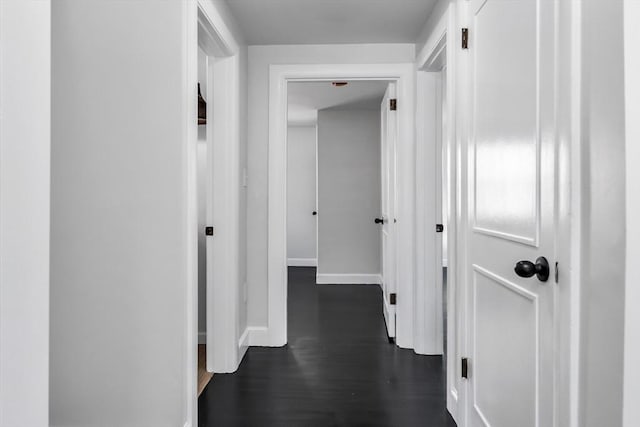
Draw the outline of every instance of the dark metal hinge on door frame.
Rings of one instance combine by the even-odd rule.
[[[396,305],[397,301],[397,295],[396,293],[392,293],[389,295],[390,299],[390,305]]]
[[[396,111],[397,109],[397,99],[390,99],[390,110],[392,111]]]
[[[442,233],[444,230],[444,225],[442,224],[436,224],[436,232],[438,233]]]
[[[468,379],[468,358],[462,358],[461,361],[461,377],[466,379],[467,377]]]
[[[461,33],[462,38],[461,39],[462,45],[462,49],[468,49],[468,36],[469,36],[468,32],[468,28],[462,28]]]
[[[205,227],[205,235],[208,236],[213,236],[214,234],[214,227],[210,226],[206,226],[208,227]]]

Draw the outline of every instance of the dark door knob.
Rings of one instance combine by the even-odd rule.
[[[522,277],[529,278],[535,275],[540,281],[545,282],[548,280],[550,272],[549,267],[549,263],[545,257],[539,257],[535,264],[529,261],[521,261],[517,262],[514,270],[518,276]]]
[[[382,224],[384,223],[384,219],[382,218],[375,218],[374,222],[377,224]]]
[[[314,216],[318,215],[317,214],[317,211],[313,211],[312,214]]]

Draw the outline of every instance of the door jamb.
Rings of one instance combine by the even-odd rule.
[[[640,356],[640,336],[637,329],[631,325],[637,325],[640,318],[637,311],[637,307],[640,302],[640,294],[637,287],[640,277],[632,260],[640,258],[640,229],[638,219],[640,212],[640,198],[635,188],[640,180],[640,174],[636,168],[636,163],[640,157],[640,150],[637,142],[640,138],[640,127],[635,120],[640,114],[640,85],[636,74],[640,69],[640,55],[636,47],[640,38],[635,30],[635,23],[640,17],[640,4],[632,0],[625,0],[624,30],[625,34],[625,78],[626,152],[626,213],[627,235],[626,247],[625,332],[625,359],[624,404],[623,425],[630,426],[640,424],[640,409],[636,404],[640,396],[640,377],[634,367]]]
[[[415,140],[414,135],[414,89],[415,71],[414,64],[292,64],[290,65],[270,65],[269,108],[268,209],[268,320],[267,330],[250,338],[254,345],[278,347],[287,344],[287,304],[286,219],[286,165],[287,81],[378,80],[397,81],[399,97],[398,112],[402,130],[398,143],[402,148],[399,154],[399,168],[402,172],[398,186],[402,193],[398,203],[400,211],[398,218],[400,241],[405,242],[398,249],[402,254],[399,268],[401,272],[398,305],[398,332],[397,343],[400,347],[412,348],[414,344],[413,329],[413,304],[412,300],[414,272],[414,196],[415,192],[414,165]]]
[[[456,90],[457,79],[456,24],[456,7],[452,2],[439,19],[416,60],[417,78],[417,102],[416,106],[417,142],[418,148],[434,145],[436,136],[429,133],[427,118],[431,117],[432,126],[440,119],[437,106],[427,102],[426,93],[436,94],[434,76],[444,67],[447,73],[446,84],[447,102],[445,115],[448,123],[445,135],[443,131],[441,150],[445,155],[450,194],[448,208],[448,217],[442,220],[448,232],[448,280],[446,301],[447,309],[447,347],[446,388],[447,408],[458,425],[464,426],[464,407],[465,389],[458,376],[457,362],[464,350],[464,320],[463,289],[461,282],[459,248],[461,242],[457,235],[462,229],[460,212],[461,202],[459,170],[462,166],[459,161],[458,120],[456,116],[457,95]],[[442,243],[434,231],[437,216],[444,201],[437,198],[436,179],[433,188],[416,194],[418,207],[417,216],[417,256],[426,259],[434,259],[433,263],[417,273],[417,283],[435,283],[435,293],[441,288],[441,257],[435,248],[429,248],[430,239],[434,239],[436,248]],[[425,350],[442,355],[442,329],[437,330],[438,319],[423,318],[423,330],[436,330],[432,334],[435,338]],[[426,171],[435,169],[432,153],[438,148],[436,143],[432,151],[423,149],[416,157],[416,174],[419,181]],[[432,213],[426,206],[436,206]],[[440,63],[444,55],[444,64]]]

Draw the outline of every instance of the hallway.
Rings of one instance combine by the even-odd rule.
[[[420,425],[433,427],[456,426],[445,409],[444,370],[441,357],[419,356],[410,350],[403,350],[389,344],[381,312],[381,292],[377,286],[350,285],[315,285],[315,268],[290,268],[288,286],[289,324],[289,344],[283,348],[250,348],[238,371],[234,374],[216,374],[199,400],[199,426],[280,426],[303,427],[356,426],[407,427]]]

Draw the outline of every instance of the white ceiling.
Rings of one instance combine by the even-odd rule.
[[[414,43],[437,0],[226,0],[233,14],[237,20],[248,44],[253,45],[282,44],[323,44],[346,43]]]
[[[288,84],[288,116],[290,124],[299,125],[314,124],[317,119],[317,111],[328,108],[345,109],[379,109],[388,83],[384,81],[352,81],[345,87],[335,87],[329,82],[293,82]]]

